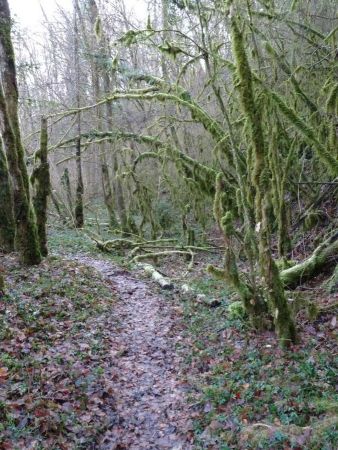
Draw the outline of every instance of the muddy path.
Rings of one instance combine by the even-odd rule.
[[[117,329],[110,330],[113,336],[111,353],[112,361],[112,377],[116,388],[113,394],[116,401],[116,419],[113,425],[102,437],[99,446],[101,450],[126,449],[134,450],[155,449],[189,450],[194,448],[190,438],[191,421],[189,419],[189,411],[185,397],[186,386],[180,373],[181,358],[176,350],[182,341],[182,328],[174,302],[153,291],[151,284],[139,279],[108,261],[79,255],[71,257],[80,264],[89,266],[101,273],[104,279],[109,281],[118,298],[113,313],[119,324]]]

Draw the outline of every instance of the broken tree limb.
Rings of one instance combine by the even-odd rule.
[[[284,270],[280,272],[280,277],[285,287],[293,288],[317,275],[322,270],[338,258],[338,231],[317,247],[310,257],[309,257],[302,262],[290,268]]]
[[[173,289],[175,287],[173,282],[166,276],[155,269],[151,264],[143,263],[137,263],[137,267],[143,270],[145,274],[152,278],[162,289],[169,290]],[[187,284],[182,284],[184,285],[178,286],[180,291],[184,294],[188,294],[194,297],[198,303],[200,303],[208,307],[213,308],[221,305],[221,300],[213,298],[208,298],[205,294],[201,294]]]
[[[133,262],[139,262],[139,261],[144,259],[161,257],[166,256],[170,256],[176,254],[192,256],[192,252],[190,251],[176,250],[171,250],[169,251],[158,252],[152,253],[148,253],[140,255],[135,256],[132,261]]]
[[[197,251],[202,252],[208,252],[213,253],[218,252],[224,248],[220,247],[215,247],[211,246],[205,247],[189,245],[182,245],[177,242],[177,239],[172,238],[152,240],[146,240],[138,236],[134,239],[130,238],[115,238],[111,240],[103,241],[99,238],[101,237],[92,232],[84,234],[95,242],[98,248],[108,252],[113,250],[122,248],[131,250],[129,256],[133,257],[133,261],[136,262],[140,259],[145,259],[148,257],[155,257],[166,256],[174,254],[178,254],[190,256],[192,259]],[[148,253],[135,256],[136,251],[143,251]],[[155,249],[161,249],[161,251],[154,253]]]
[[[140,268],[158,284],[159,284],[161,288],[167,290],[175,288],[172,282],[169,278],[164,276],[154,268],[151,264],[143,263],[139,263],[136,265]]]

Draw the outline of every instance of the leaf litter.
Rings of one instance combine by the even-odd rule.
[[[0,449],[38,449],[43,448],[67,450],[74,449],[166,449],[187,450],[192,448],[192,426],[189,420],[189,410],[185,398],[185,387],[180,373],[181,357],[177,349],[182,343],[182,324],[174,304],[152,291],[147,284],[107,261],[78,256],[69,262],[50,257],[38,267],[30,268],[21,266],[14,257],[2,258],[7,275],[7,294],[0,299],[0,340],[1,344],[0,365]]]

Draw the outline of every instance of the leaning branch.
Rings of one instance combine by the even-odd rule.
[[[289,288],[293,288],[301,284],[315,276],[338,259],[338,231],[335,234],[326,240],[320,245],[315,250],[311,256],[302,262],[288,269],[281,271],[280,277],[284,285]]]

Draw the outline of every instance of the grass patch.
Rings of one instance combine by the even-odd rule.
[[[105,259],[121,266],[128,266],[129,262],[123,252],[103,252],[97,248],[95,242],[86,235],[86,232],[91,230],[91,226],[87,226],[84,231],[67,228],[64,229],[60,228],[53,228],[49,229],[48,238],[48,246],[50,254],[52,255],[62,256],[70,258],[74,255],[78,256],[87,255],[100,258],[101,259]],[[117,237],[110,233],[106,230],[102,235],[102,240],[108,240]]]

